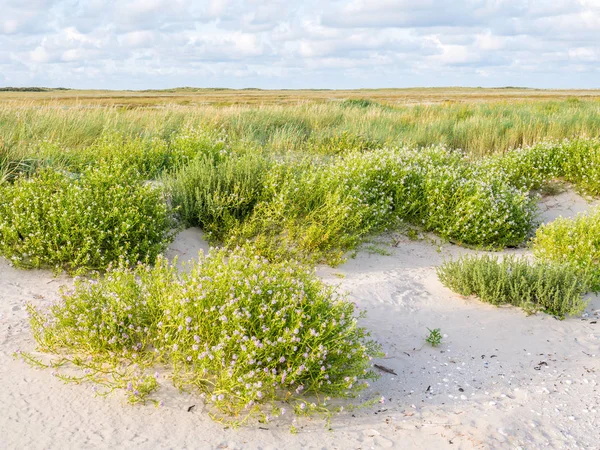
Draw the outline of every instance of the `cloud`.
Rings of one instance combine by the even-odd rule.
[[[183,0],[2,0],[0,22],[0,68],[2,85],[38,85],[92,88],[159,88],[179,85],[281,88],[316,87],[338,88],[425,85],[527,85],[543,87],[598,87],[600,27],[600,4],[595,0],[423,0],[336,0],[325,2],[314,0],[207,0],[195,2]]]
[[[32,62],[37,63],[45,63],[49,61],[50,59],[49,55],[45,48],[43,46],[39,46],[34,49],[34,50],[30,52],[30,58]]]
[[[353,28],[358,27],[378,28],[385,27],[405,27],[426,28],[438,26],[465,26],[477,23],[475,16],[478,4],[483,3],[479,1],[423,0],[417,2],[409,0],[353,0],[349,2],[341,2],[335,7],[324,14],[324,23],[329,25]]]

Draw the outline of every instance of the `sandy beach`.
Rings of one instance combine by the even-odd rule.
[[[384,397],[383,403],[334,416],[328,429],[321,419],[297,419],[297,435],[290,432],[291,417],[284,417],[267,424],[232,429],[209,418],[198,396],[177,392],[166,378],[158,394],[164,405],[129,406],[118,394],[104,398],[94,396],[91,385],[67,385],[53,376],[51,370],[39,370],[12,356],[16,350],[34,351],[35,345],[29,329],[25,304],[49,305],[59,297],[59,286],[72,282],[66,274],[55,278],[50,270],[17,270],[0,258],[0,433],[1,449],[155,448],[356,449],[386,448],[417,449],[428,448],[443,449],[539,448],[590,449],[600,446],[600,297],[592,296],[584,314],[561,321],[542,313],[531,316],[514,307],[495,307],[471,298],[462,298],[441,285],[434,269],[446,259],[473,251],[437,241],[432,234],[415,241],[397,233],[377,238],[386,255],[364,250],[339,267],[318,267],[318,274],[327,282],[339,284],[368,316],[362,323],[382,345],[387,357],[374,362],[396,373],[384,373],[355,402]],[[543,200],[540,206],[543,222],[585,211],[592,205],[570,191]],[[209,248],[199,229],[188,229],[179,234],[166,256],[184,261]],[[425,343],[428,328],[440,328],[444,338],[441,347],[434,348]],[[507,252],[527,254],[526,248]]]

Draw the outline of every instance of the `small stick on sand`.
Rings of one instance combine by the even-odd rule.
[[[393,370],[384,366],[376,364],[374,364],[374,367],[382,371],[390,374],[397,375]]]

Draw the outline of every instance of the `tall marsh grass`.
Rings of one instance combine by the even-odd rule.
[[[542,140],[570,138],[578,136],[600,137],[600,102],[593,100],[559,100],[553,101],[421,105],[413,106],[386,106],[373,101],[348,104],[340,102],[260,106],[202,106],[154,108],[136,108],[67,106],[0,105],[0,140],[25,146],[49,139],[71,148],[89,146],[105,133],[116,133],[124,136],[168,139],[183,129],[204,127],[216,130],[224,130],[232,140],[250,142],[273,151],[282,152],[290,150],[299,151],[339,152],[340,147],[348,146],[352,149],[388,145],[403,145],[415,147],[441,144],[453,149],[462,149],[473,155],[479,156],[533,144]],[[346,135],[344,145],[330,145],[340,137]]]

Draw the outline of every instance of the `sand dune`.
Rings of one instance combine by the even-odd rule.
[[[23,271],[12,268],[6,260],[0,259],[0,414],[0,447],[9,449],[124,448],[340,448],[428,448],[477,449],[494,448],[599,448],[600,432],[600,297],[592,297],[584,315],[560,321],[546,315],[526,316],[521,310],[511,307],[499,308],[453,294],[438,282],[434,268],[447,258],[471,251],[448,244],[437,243],[432,235],[417,241],[390,235],[379,238],[391,255],[385,256],[364,251],[338,268],[318,267],[318,272],[326,282],[340,284],[354,302],[369,313],[363,323],[383,345],[388,357],[376,362],[398,374],[385,373],[362,395],[362,399],[384,396],[385,403],[335,416],[328,431],[321,420],[298,419],[298,434],[289,433],[290,417],[256,428],[228,429],[207,417],[199,398],[176,392],[165,379],[160,394],[165,406],[129,406],[118,396],[95,398],[90,385],[65,385],[47,370],[38,370],[11,356],[16,349],[34,350],[24,304],[48,305],[58,298],[59,285],[71,283],[67,275],[55,279],[50,271]],[[571,191],[542,201],[542,221],[586,210],[590,205]],[[199,230],[183,230],[166,254],[171,258],[178,255],[180,262],[195,257],[200,249],[209,250]],[[428,328],[441,328],[444,338],[442,346],[435,349],[424,343]]]

